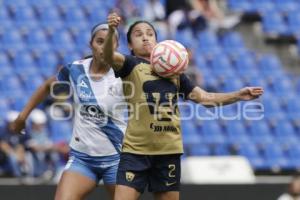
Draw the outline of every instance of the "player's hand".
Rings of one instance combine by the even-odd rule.
[[[16,120],[12,122],[12,124],[10,128],[12,132],[19,133],[20,133],[24,134],[26,132],[24,132],[26,121],[25,119],[24,119],[19,115]]]
[[[121,21],[121,17],[119,16],[118,15],[118,14],[114,12],[115,13],[111,13],[108,15],[107,22],[108,24],[110,29],[114,29],[117,28]]]
[[[261,96],[264,92],[263,88],[261,87],[246,87],[244,88],[243,88],[239,91],[238,96],[239,94],[239,99],[242,100],[246,100],[244,101],[251,100],[255,99]]]

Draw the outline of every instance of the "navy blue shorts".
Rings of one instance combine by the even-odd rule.
[[[122,153],[121,156],[117,176],[117,185],[125,185],[136,189],[138,192],[143,193],[146,187],[148,186],[148,191],[152,192],[180,191],[181,164],[180,159],[181,154],[163,155],[155,155],[151,156],[147,155],[139,155],[128,153]]]

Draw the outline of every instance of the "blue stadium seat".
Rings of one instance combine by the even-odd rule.
[[[134,5],[138,8],[144,8],[146,3],[146,1],[135,0],[131,0],[133,4]]]
[[[249,143],[249,138],[247,135],[246,129],[241,121],[227,121],[226,126],[226,131],[227,135],[226,138],[229,143],[234,144],[244,144]]]
[[[77,0],[53,0],[52,3],[53,1],[53,5],[54,5],[58,8],[59,8],[62,13],[64,13],[68,10],[72,10],[75,7],[77,7]]]
[[[50,0],[42,0],[44,1],[36,0],[27,0],[28,4],[37,9],[39,8],[43,8],[41,7],[45,8],[53,5],[52,2],[54,1]]]
[[[300,93],[300,79],[298,79],[296,83],[296,89],[297,93]]]
[[[105,1],[105,5],[108,10],[112,9],[113,8],[116,6],[118,1],[116,0],[112,0],[110,1]],[[141,3],[140,1],[139,3]]]
[[[230,153],[229,146],[226,144],[217,144],[219,145],[215,145],[213,149],[213,155],[220,156],[226,156],[230,155]]]
[[[238,155],[245,156],[249,161],[251,165],[254,169],[267,169],[267,165],[266,165],[265,161],[260,154],[258,149],[257,148],[254,144],[248,144],[246,145],[240,145],[238,149],[237,150]]]
[[[65,53],[63,57],[63,63],[61,63],[65,65],[71,63],[76,60],[81,60],[83,57],[81,54],[75,51],[71,51],[66,53]]]
[[[93,0],[89,2],[89,6],[90,5],[94,7],[102,7],[106,4],[105,2],[101,2],[100,6],[99,3],[97,0]],[[80,0],[76,2],[77,6],[82,7],[87,6],[87,5],[86,1],[82,0]],[[114,1],[116,0],[112,0]]]
[[[180,30],[176,31],[175,36],[175,40],[183,44],[184,44],[189,47],[193,47],[195,46],[194,39],[193,41],[194,36],[191,30],[192,29],[182,29],[184,30]]]
[[[1,70],[3,68],[1,67],[10,66],[10,62],[6,54],[2,51],[0,51],[0,66]]]
[[[223,50],[229,55],[241,54],[242,53],[246,51],[246,50],[242,36],[237,32],[228,32],[223,36],[222,41]]]
[[[299,1],[295,0],[287,0],[283,1],[279,0],[273,0],[275,4],[276,9],[281,12],[286,12],[286,13],[298,10],[299,8]]]
[[[196,145],[191,145],[189,149],[189,152],[191,156],[206,156],[210,155],[210,149],[208,145],[203,144],[200,144]]]
[[[0,54],[0,70],[1,68],[0,73],[0,82],[3,78],[4,79],[8,77],[15,76],[15,72],[13,68],[10,64],[10,63],[5,60],[6,58],[7,57],[3,56]],[[1,60],[3,58],[5,59]]]
[[[295,133],[295,131],[293,127],[289,121],[283,120],[279,123],[275,124],[274,132],[274,136],[276,140],[280,143],[286,144],[294,143],[298,143],[300,142]]]
[[[67,51],[71,51],[75,49],[74,43],[71,35],[68,31],[64,30],[56,30],[51,37],[51,44],[56,51],[62,51],[66,52]]]
[[[249,1],[250,0],[242,0],[244,1],[238,0],[228,0],[228,7],[232,10],[237,12],[241,12],[241,13],[249,11],[251,7],[251,5]]]
[[[210,71],[206,70],[202,70],[201,73],[202,73],[203,81],[203,85],[202,87],[208,91],[212,92],[213,91],[218,91],[220,87],[219,85],[219,81],[218,78],[213,75],[212,74]],[[208,75],[209,74],[211,75]]]
[[[283,119],[285,116],[283,111],[280,105],[279,99],[278,99],[275,97],[274,96],[272,97],[266,95],[262,97],[262,103],[264,107],[264,115],[266,119],[271,120],[276,120]]]
[[[8,11],[5,7],[1,6],[0,9],[0,20],[4,20],[10,19],[10,16]],[[0,21],[1,22],[3,21]]]
[[[14,51],[18,49],[24,49],[25,47],[22,37],[18,29],[13,28],[15,29],[9,29],[4,32],[2,36],[1,41],[2,45],[1,45],[5,50],[10,51],[10,50]]]
[[[294,96],[290,97],[286,99],[287,115],[290,120],[295,121],[299,121],[300,119],[300,104],[299,99],[300,97],[298,96]]]
[[[297,36],[298,35],[300,34],[300,13],[298,11],[295,11],[287,13],[287,21],[289,32]]]
[[[198,135],[197,130],[195,126],[191,121],[183,120],[181,122],[181,127],[183,136],[183,140],[184,144],[191,145],[196,145],[201,143],[201,139],[199,133]]]
[[[14,15],[14,20],[17,26],[20,26],[25,23],[28,25],[34,21],[35,21],[36,17],[33,9],[29,6],[23,6],[21,7],[16,7]]]
[[[214,74],[219,77],[230,76],[236,75],[235,74],[229,59],[228,58],[225,54],[217,54],[212,58],[211,65],[211,69]]]
[[[70,122],[68,121],[60,121],[52,120],[50,123],[50,128],[51,132],[50,136],[51,140],[55,143],[66,142],[67,144],[70,140],[72,133],[72,126]]]
[[[273,137],[272,137],[270,129],[265,121],[261,120],[262,121],[252,121],[252,122],[249,127],[248,131],[249,131],[250,140],[257,144],[266,144],[270,143],[274,141]]]
[[[263,31],[270,36],[286,35],[288,34],[288,30],[283,18],[280,13],[279,13],[275,11],[271,11],[273,12],[268,12],[263,15],[263,19],[262,23],[263,27]]]
[[[260,70],[265,77],[270,77],[281,76],[282,74],[282,66],[280,60],[275,55],[271,54],[266,54],[268,55],[263,55],[260,59],[258,65]]]
[[[204,32],[200,32],[198,36],[199,45],[197,51],[202,54],[206,56],[209,56],[222,53],[221,49],[219,45],[218,39],[215,33],[210,31],[202,31]]]
[[[16,69],[21,68],[23,69],[27,67],[34,66],[35,66],[34,60],[32,55],[26,51],[21,51],[17,52],[17,53],[13,59],[13,64],[15,68]]]
[[[269,12],[275,10],[274,5],[272,0],[262,0],[264,1],[258,0],[250,0],[250,11],[256,13],[260,13],[267,14]]]
[[[291,164],[294,168],[299,169],[300,167],[300,148],[299,144],[294,144],[296,145],[290,145],[287,150],[287,155]]]
[[[26,92],[26,96],[24,92],[19,92],[19,93],[14,95],[12,99],[12,106],[11,104],[12,109],[18,111],[22,111],[27,103],[28,103],[29,99],[29,98],[31,94],[30,94]]]
[[[3,3],[4,7],[5,6],[12,11],[16,9],[16,7],[23,7],[27,6],[27,0],[15,0],[11,1],[9,0],[5,0],[0,3],[4,2]]]
[[[265,146],[263,153],[265,160],[270,169],[288,169],[293,167],[291,166],[288,160],[284,154],[279,144],[275,143]]]
[[[101,22],[106,21],[107,15],[108,15],[108,11],[104,9],[105,8],[100,9],[96,7],[97,8],[93,8],[90,12],[88,18],[89,23],[93,24],[97,24]]]
[[[209,68],[204,57],[200,55],[194,55],[193,57],[195,61],[195,63],[198,69],[203,70],[203,69],[207,69]]]
[[[264,88],[264,90],[268,90],[268,84],[264,78],[260,77],[258,77],[254,75],[252,77],[252,75],[248,77],[247,78],[247,86],[259,86]]]
[[[41,51],[51,49],[51,47],[49,46],[47,37],[45,33],[42,29],[35,29],[31,31],[31,33],[27,35],[26,40],[26,44],[28,48],[32,51]]]
[[[3,79],[5,77],[15,76],[15,73],[13,69],[10,65],[3,65],[5,66],[0,66],[0,79]],[[1,55],[0,58],[1,60]]]
[[[273,90],[274,94],[278,96],[279,97],[287,97],[294,94],[295,92],[295,91],[290,79],[286,77],[274,77],[276,78],[272,79]]]
[[[40,17],[40,21],[41,25],[45,28],[47,28],[52,27],[50,28],[61,27],[62,25],[62,19],[58,10],[54,7],[50,7],[50,9],[41,10]]]
[[[0,96],[0,121],[1,121],[7,117],[6,115],[10,108],[9,104],[3,96]]]
[[[36,65],[34,61],[33,56],[29,53],[25,51],[18,51],[14,57],[13,60],[13,64],[15,72],[16,73],[21,76],[26,76],[29,74],[33,74],[37,73],[37,70]]]
[[[10,98],[15,96],[15,94],[18,90],[22,90],[22,85],[19,79],[15,76],[11,76],[9,77],[5,77],[1,80],[0,85],[1,96],[7,97],[11,97]]]
[[[233,79],[229,80],[231,79],[229,77],[228,79],[224,81],[224,86],[222,87],[222,91],[225,92],[231,92],[239,90],[244,86],[243,82],[238,79],[239,78],[233,78],[235,76],[232,76]]]
[[[58,63],[58,59],[55,53],[51,51],[46,51],[39,56],[37,60],[38,66],[42,75],[46,77],[48,77],[54,75],[56,67],[57,67]],[[46,55],[48,56],[43,56]]]
[[[237,57],[235,60],[234,65],[237,73],[244,78],[250,77],[257,77],[259,73],[257,69],[255,59],[251,54],[247,52],[248,53],[243,53],[238,56]]]
[[[1,26],[5,27],[11,24],[11,18],[8,11],[7,10],[4,6],[1,6],[0,9],[0,22]],[[1,36],[1,31],[0,34]]]
[[[204,123],[202,125],[202,139],[205,143],[210,144],[221,144],[225,142],[226,140],[224,136],[220,126],[218,122],[216,121],[204,121]]]
[[[130,55],[131,53],[129,49],[128,48],[127,44],[123,42],[119,42],[118,50],[121,54],[122,53],[126,55]]]
[[[67,9],[65,15],[65,24],[68,28],[85,27],[86,25],[86,19],[84,14],[81,8],[80,8],[75,7],[71,9]]]
[[[91,40],[90,32],[86,31],[79,31],[77,35],[75,37],[75,43],[76,49],[79,51],[83,51],[81,50],[85,49],[89,47],[90,38]]]
[[[41,75],[37,74],[32,74],[34,75],[28,75],[30,76],[23,77],[22,81],[24,82],[24,88],[28,93],[32,93],[34,91],[43,84],[44,80]]]

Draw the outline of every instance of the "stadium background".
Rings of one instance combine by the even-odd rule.
[[[121,14],[123,21],[119,29],[120,33],[119,51],[128,54],[126,32],[128,25],[136,19],[145,19],[153,22],[158,31],[158,40],[173,39],[185,45],[191,53],[190,65],[188,73],[192,80],[208,91],[228,92],[250,85],[264,86],[265,94],[256,102],[261,103],[251,106],[257,111],[251,113],[250,119],[263,115],[263,119],[251,120],[239,115],[239,107],[243,107],[245,103],[209,110],[203,107],[181,107],[182,116],[188,117],[193,111],[199,114],[182,122],[185,151],[183,162],[189,158],[204,159],[225,157],[227,162],[239,155],[245,157],[251,169],[250,175],[254,175],[254,184],[246,180],[241,184],[234,184],[230,178],[221,185],[217,177],[211,186],[200,180],[192,181],[187,177],[183,177],[186,184],[194,184],[183,186],[182,199],[193,199],[197,196],[206,199],[253,199],[255,194],[255,199],[274,199],[284,192],[291,176],[300,171],[300,103],[298,99],[300,90],[299,65],[300,1],[296,0],[237,0],[217,1],[218,8],[212,5],[205,11],[194,2],[189,5],[183,0],[22,0],[0,0],[0,138],[3,143],[9,134],[7,127],[15,111],[21,111],[30,96],[46,78],[56,73],[59,66],[91,54],[88,45],[90,34],[90,29],[97,23],[105,21],[108,13],[113,10]],[[55,184],[66,161],[67,144],[71,134],[72,125],[70,120],[55,120],[50,117],[50,108],[53,103],[57,105],[54,110],[57,117],[67,117],[70,113],[69,108],[49,97],[39,108],[44,112],[37,112],[28,123],[27,135],[43,134],[42,145],[51,144],[51,151],[39,151],[31,149],[26,142],[19,141],[26,150],[25,160],[31,164],[15,164],[17,172],[12,169],[9,162],[9,156],[2,152],[0,158],[0,199],[13,199],[28,194],[31,199],[45,199],[53,194]],[[222,113],[230,120],[218,116],[211,121],[212,113]],[[193,166],[191,174],[202,176],[191,160]],[[92,194],[104,193],[102,188]],[[183,175],[189,169],[183,167]],[[31,137],[37,141],[39,137]]]

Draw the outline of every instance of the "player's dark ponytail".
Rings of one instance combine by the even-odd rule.
[[[127,40],[128,44],[131,44],[132,40],[131,42],[131,34],[133,30],[133,28],[137,25],[141,23],[145,23],[149,25],[153,30],[154,31],[156,40],[157,40],[157,33],[154,27],[150,22],[144,20],[140,20],[138,21],[137,21],[130,25],[130,26],[127,33]],[[131,54],[134,55],[134,53],[131,49]]]

